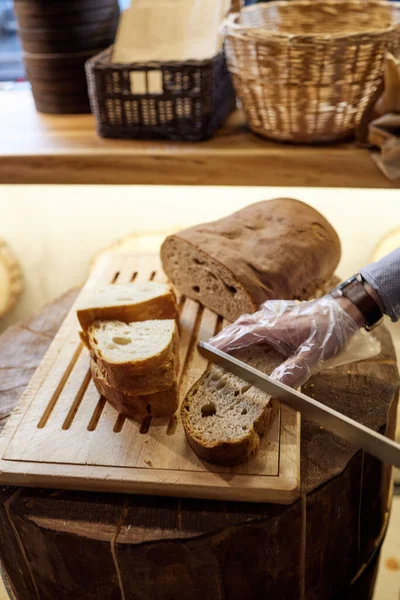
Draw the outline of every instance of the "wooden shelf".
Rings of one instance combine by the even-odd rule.
[[[383,188],[400,187],[385,178],[372,160],[367,150],[358,148],[353,143],[327,146],[300,146],[270,142],[249,133],[240,110],[233,114],[214,139],[200,143],[151,142],[101,139],[96,133],[94,118],[90,115],[44,115],[36,113],[30,91],[0,91],[1,132],[0,137],[0,183],[74,183],[109,184],[219,185],[298,186]]]

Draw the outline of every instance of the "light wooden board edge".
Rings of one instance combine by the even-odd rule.
[[[1,483],[31,487],[48,487],[75,490],[120,493],[146,494],[153,495],[238,501],[271,502],[282,504],[290,504],[298,498],[299,482],[298,478],[288,478],[253,475],[234,475],[222,473],[195,472],[197,484],[193,485],[193,472],[168,471],[168,479],[171,474],[172,482],[167,483],[165,470],[151,469],[127,469],[123,467],[107,467],[58,464],[54,465],[35,463],[35,475],[27,473],[26,468],[29,463],[13,461],[1,461]],[[274,488],[265,488],[264,479],[274,479]],[[118,483],[118,489],[109,487],[110,482]],[[136,476],[140,470],[140,479]],[[12,467],[6,464],[12,462]],[[251,495],[249,490],[251,485]]]
[[[288,486],[287,491],[288,495],[294,499],[300,495],[300,455],[301,433],[301,417],[300,413],[295,411],[284,405],[281,405],[281,425],[280,446],[279,469],[279,476],[286,480]],[[284,451],[287,445],[296,445],[296,460],[293,460],[293,454]]]

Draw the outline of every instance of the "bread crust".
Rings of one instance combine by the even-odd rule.
[[[254,204],[220,220],[196,226],[167,237],[161,248],[161,257],[164,269],[172,282],[184,294],[195,299],[232,321],[245,312],[254,312],[264,301],[275,298],[290,299],[308,299],[332,276],[340,258],[340,241],[334,229],[323,216],[310,206],[294,199],[280,198]]]
[[[102,371],[106,374],[108,382],[113,386],[133,396],[138,395],[154,394],[172,386],[176,383],[178,374],[179,366],[178,360],[173,360],[167,363],[158,369],[152,370],[144,374],[130,374],[119,370],[116,374],[112,368],[105,368],[103,362],[98,360],[97,356],[91,351],[91,358],[98,364]]]
[[[178,315],[178,310],[174,291],[170,288],[168,292],[162,295],[139,302],[122,305],[91,307],[90,306],[78,308],[77,313],[78,319],[84,333],[96,320],[115,320],[127,323],[139,321],[166,319],[176,319]]]
[[[117,386],[111,385],[107,378],[106,373],[102,371],[100,366],[92,359],[90,365],[92,378],[98,392],[120,413],[131,419],[141,422],[146,418],[150,417],[164,417],[173,415],[178,407],[178,388],[176,379],[172,386],[153,394],[133,395],[122,389]]]

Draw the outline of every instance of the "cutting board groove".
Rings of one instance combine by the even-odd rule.
[[[210,465],[200,460],[187,444],[179,413],[170,418],[149,418],[142,426],[122,416],[98,394],[90,375],[88,352],[78,337],[79,328],[74,304],[0,438],[0,482],[27,485],[35,485],[78,489],[241,500],[291,502],[298,495],[300,456],[300,416],[284,407],[279,410],[268,433],[263,437],[259,452],[244,464],[233,468]],[[207,367],[207,361],[197,351],[197,341],[209,339],[227,324],[222,318],[189,298],[179,297],[180,364],[179,381],[180,402]],[[143,256],[117,254],[102,257],[80,294],[85,294],[102,284],[152,280],[166,281],[157,255]]]

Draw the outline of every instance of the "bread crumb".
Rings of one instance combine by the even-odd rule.
[[[148,466],[152,467],[152,463],[150,459],[144,459],[144,461]]]

